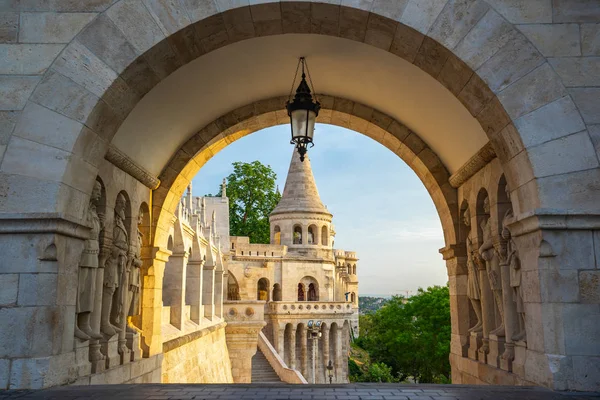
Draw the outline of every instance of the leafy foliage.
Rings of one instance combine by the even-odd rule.
[[[373,361],[386,363],[401,382],[410,379],[420,383],[446,383],[450,381],[450,370],[449,359],[451,328],[450,319],[449,291],[448,287],[433,286],[425,290],[419,289],[418,294],[407,299],[395,296],[383,307],[373,314],[361,317],[361,335],[358,344],[368,351]],[[375,375],[384,371],[372,371]],[[362,324],[366,325],[364,331]]]
[[[282,197],[276,190],[276,175],[270,166],[266,166],[256,160],[250,163],[238,162],[232,163],[234,170],[227,178],[227,196],[229,200],[230,232],[232,236],[248,236],[251,243],[270,243],[270,236],[269,215]],[[221,189],[217,195],[221,196]]]
[[[363,349],[353,343],[351,348],[350,357],[348,361],[349,373],[349,380],[352,382],[381,382],[390,383],[397,382],[397,379],[393,376],[391,367],[390,367],[383,363],[371,363],[368,353]]]

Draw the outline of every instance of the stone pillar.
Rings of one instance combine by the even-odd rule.
[[[18,220],[2,221],[2,232],[0,236],[0,247],[2,254],[0,265],[0,287],[3,306],[0,310],[0,340],[2,347],[0,358],[0,372],[0,383],[3,388],[15,389],[26,388],[41,388],[66,384],[72,381],[76,366],[74,338],[78,276],[78,267],[85,239],[89,237],[89,227],[60,219],[38,219]]]
[[[289,359],[289,363],[288,367],[291,369],[296,369],[296,327],[294,326],[290,333],[290,341],[289,346],[290,352]]]
[[[189,260],[186,271],[187,273],[187,280],[185,298],[186,296],[186,304],[190,305],[190,319],[197,324],[200,325],[204,316],[202,301],[203,277],[203,270],[204,260]]]
[[[142,269],[142,309],[141,323],[142,329],[142,348],[144,357],[150,357],[162,353],[162,315],[163,301],[162,296],[164,272],[166,264],[171,254],[169,250],[156,247],[144,247],[141,252],[143,264]]]
[[[469,332],[470,325],[469,302],[467,295],[467,258],[465,246],[460,245],[454,245],[439,249],[445,261],[448,273],[452,332],[451,333],[451,353],[463,357],[468,357],[469,341],[470,337]]]
[[[220,270],[215,270],[214,291],[214,302],[215,308],[214,312],[215,316],[222,319],[223,317],[223,295],[224,275],[224,271]]]
[[[204,317],[212,321],[215,315],[214,291],[215,283],[215,265],[206,265],[205,263],[203,271],[203,288],[202,299],[204,311]]]
[[[185,302],[186,280],[186,270],[189,253],[186,251],[178,253],[174,253],[170,256],[168,266],[169,270],[165,278],[164,287],[170,308],[170,324],[181,330],[185,322]]]
[[[251,383],[252,367],[252,357],[256,354],[258,341],[258,335],[260,331],[266,324],[264,321],[246,321],[242,322],[229,322],[225,328],[227,347],[232,367],[232,374],[234,383]]]
[[[316,227],[313,238],[315,246],[316,245],[321,246],[321,229],[318,227]]]
[[[333,381],[336,383],[343,383],[343,364],[345,360],[343,358],[343,327],[338,326],[336,330],[335,339],[335,347],[334,354],[335,352],[334,367],[334,377]]]
[[[509,278],[510,274],[510,266],[505,258],[503,259],[500,265],[502,273],[502,286],[504,310],[505,343],[505,349],[500,359],[500,368],[510,372],[512,371],[512,362],[514,359],[514,344],[513,337],[516,333],[517,317],[516,310]]]
[[[102,244],[99,251],[99,265],[96,279],[96,286],[94,304],[94,310],[91,316],[91,326],[94,331],[100,331],[101,313],[104,279],[104,266],[110,254],[112,247],[112,239],[106,234],[101,241]],[[99,373],[105,370],[106,366],[106,357],[101,351],[101,345],[100,340],[91,340],[90,342],[89,359],[92,365],[91,370],[92,373]]]
[[[487,361],[487,356],[489,352],[489,332],[493,329],[495,320],[494,313],[494,302],[492,290],[491,290],[486,270],[486,262],[480,257],[475,257],[475,262],[478,270],[481,293],[482,321],[483,329],[482,336],[482,343],[478,350],[478,361],[486,363]]]
[[[502,279],[500,266],[500,262],[496,249],[491,250],[491,259],[486,261],[488,268],[488,275],[494,299],[494,304],[496,305],[495,324],[496,328],[489,333],[489,351],[487,359],[487,363],[492,366],[498,368],[500,367],[500,357],[504,352],[505,335],[503,297],[502,290]]]
[[[273,342],[274,347],[281,358],[284,359],[284,348],[285,350],[284,341],[284,333],[285,329],[280,328],[278,321],[273,321],[272,325],[273,333],[273,338],[274,344]]]
[[[301,371],[302,375],[306,378],[308,377],[308,356],[307,329],[300,329],[300,353]]]
[[[327,366],[329,362],[330,358],[330,354],[329,331],[329,326],[325,325],[322,329],[322,371],[324,371],[324,383],[328,383],[327,372]]]

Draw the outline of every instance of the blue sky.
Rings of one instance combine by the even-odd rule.
[[[315,131],[315,146],[309,150],[313,171],[322,201],[334,215],[333,220],[336,229],[335,248],[357,251],[359,257],[358,272],[360,293],[382,295],[401,294],[432,285],[444,285],[447,281],[446,267],[438,251],[444,245],[441,225],[430,196],[414,172],[396,155],[372,139],[347,129],[330,125],[318,124]],[[198,196],[217,192],[222,179],[232,172],[231,163],[237,161],[250,162],[256,160],[271,166],[277,175],[277,182],[282,192],[293,148],[289,143],[289,125],[282,125],[262,130],[237,141],[220,152],[203,167],[193,181],[193,195]]]

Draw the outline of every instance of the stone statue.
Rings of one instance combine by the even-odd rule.
[[[144,218],[143,210],[140,209],[138,216],[137,242],[130,247],[132,248],[131,255],[131,266],[129,274],[129,295],[128,302],[129,306],[127,316],[132,316],[139,315],[139,301],[141,282],[141,278],[140,269],[142,265],[141,255],[141,251],[143,244],[143,235],[140,228],[143,222],[143,216]],[[130,325],[127,330],[131,330]]]
[[[510,274],[510,286],[513,291],[513,300],[516,304],[516,310],[518,315],[517,322],[516,332],[512,338],[513,341],[526,341],[525,318],[525,312],[523,302],[521,284],[521,277],[522,273],[520,261],[518,254],[517,249],[509,229],[505,225],[504,221],[510,222],[514,217],[511,209],[507,213],[503,222],[503,229],[502,236],[507,242],[507,255],[506,262],[509,268]]]
[[[126,199],[120,192],[115,203],[113,234],[113,240],[111,253],[105,267],[104,284],[102,304],[101,327],[101,331],[108,336],[112,336],[121,331],[118,327],[120,324],[120,316],[123,305],[122,291],[118,290],[122,281],[127,262],[128,236],[125,226],[125,217]]]
[[[502,289],[501,274],[498,260],[495,256],[495,251],[492,236],[492,229],[491,225],[489,197],[485,197],[483,205],[484,211],[487,215],[487,217],[481,224],[483,236],[483,242],[479,249],[479,253],[486,263],[486,268],[490,286],[492,290],[497,307],[500,314],[500,325],[489,333],[501,337],[505,337],[504,318],[504,311],[502,295]]]
[[[478,271],[474,261],[475,257],[478,257],[477,250],[474,246],[470,229],[471,225],[469,208],[467,208],[463,214],[463,221],[469,230],[469,234],[467,236],[467,273],[468,271],[467,280],[467,294],[477,318],[477,323],[469,329],[469,332],[481,332],[483,328],[481,301],[481,290],[479,284]]]
[[[227,182],[226,184],[226,179],[224,178],[221,185],[221,197],[223,198],[227,197],[226,192],[226,188]]]
[[[103,336],[98,332],[93,330],[91,326],[91,315],[94,309],[94,303],[96,288],[96,280],[99,263],[99,236],[102,229],[104,221],[98,213],[97,208],[101,195],[102,188],[100,182],[95,181],[90,201],[86,219],[87,225],[91,227],[89,238],[85,240],[84,247],[79,266],[77,301],[76,306],[77,320],[75,326],[75,336],[82,340],[99,339]]]

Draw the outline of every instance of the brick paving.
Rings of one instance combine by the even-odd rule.
[[[600,400],[600,393],[558,393],[542,388],[522,387],[449,385],[413,385],[379,384],[323,385],[212,385],[190,384],[137,384],[127,385],[70,386],[36,391],[0,391],[0,400],[16,399],[29,400],[45,399],[52,400],[161,400],[244,400],[249,399],[272,400],[302,400],[306,399],[359,400],[508,400],[516,399],[537,400]]]

